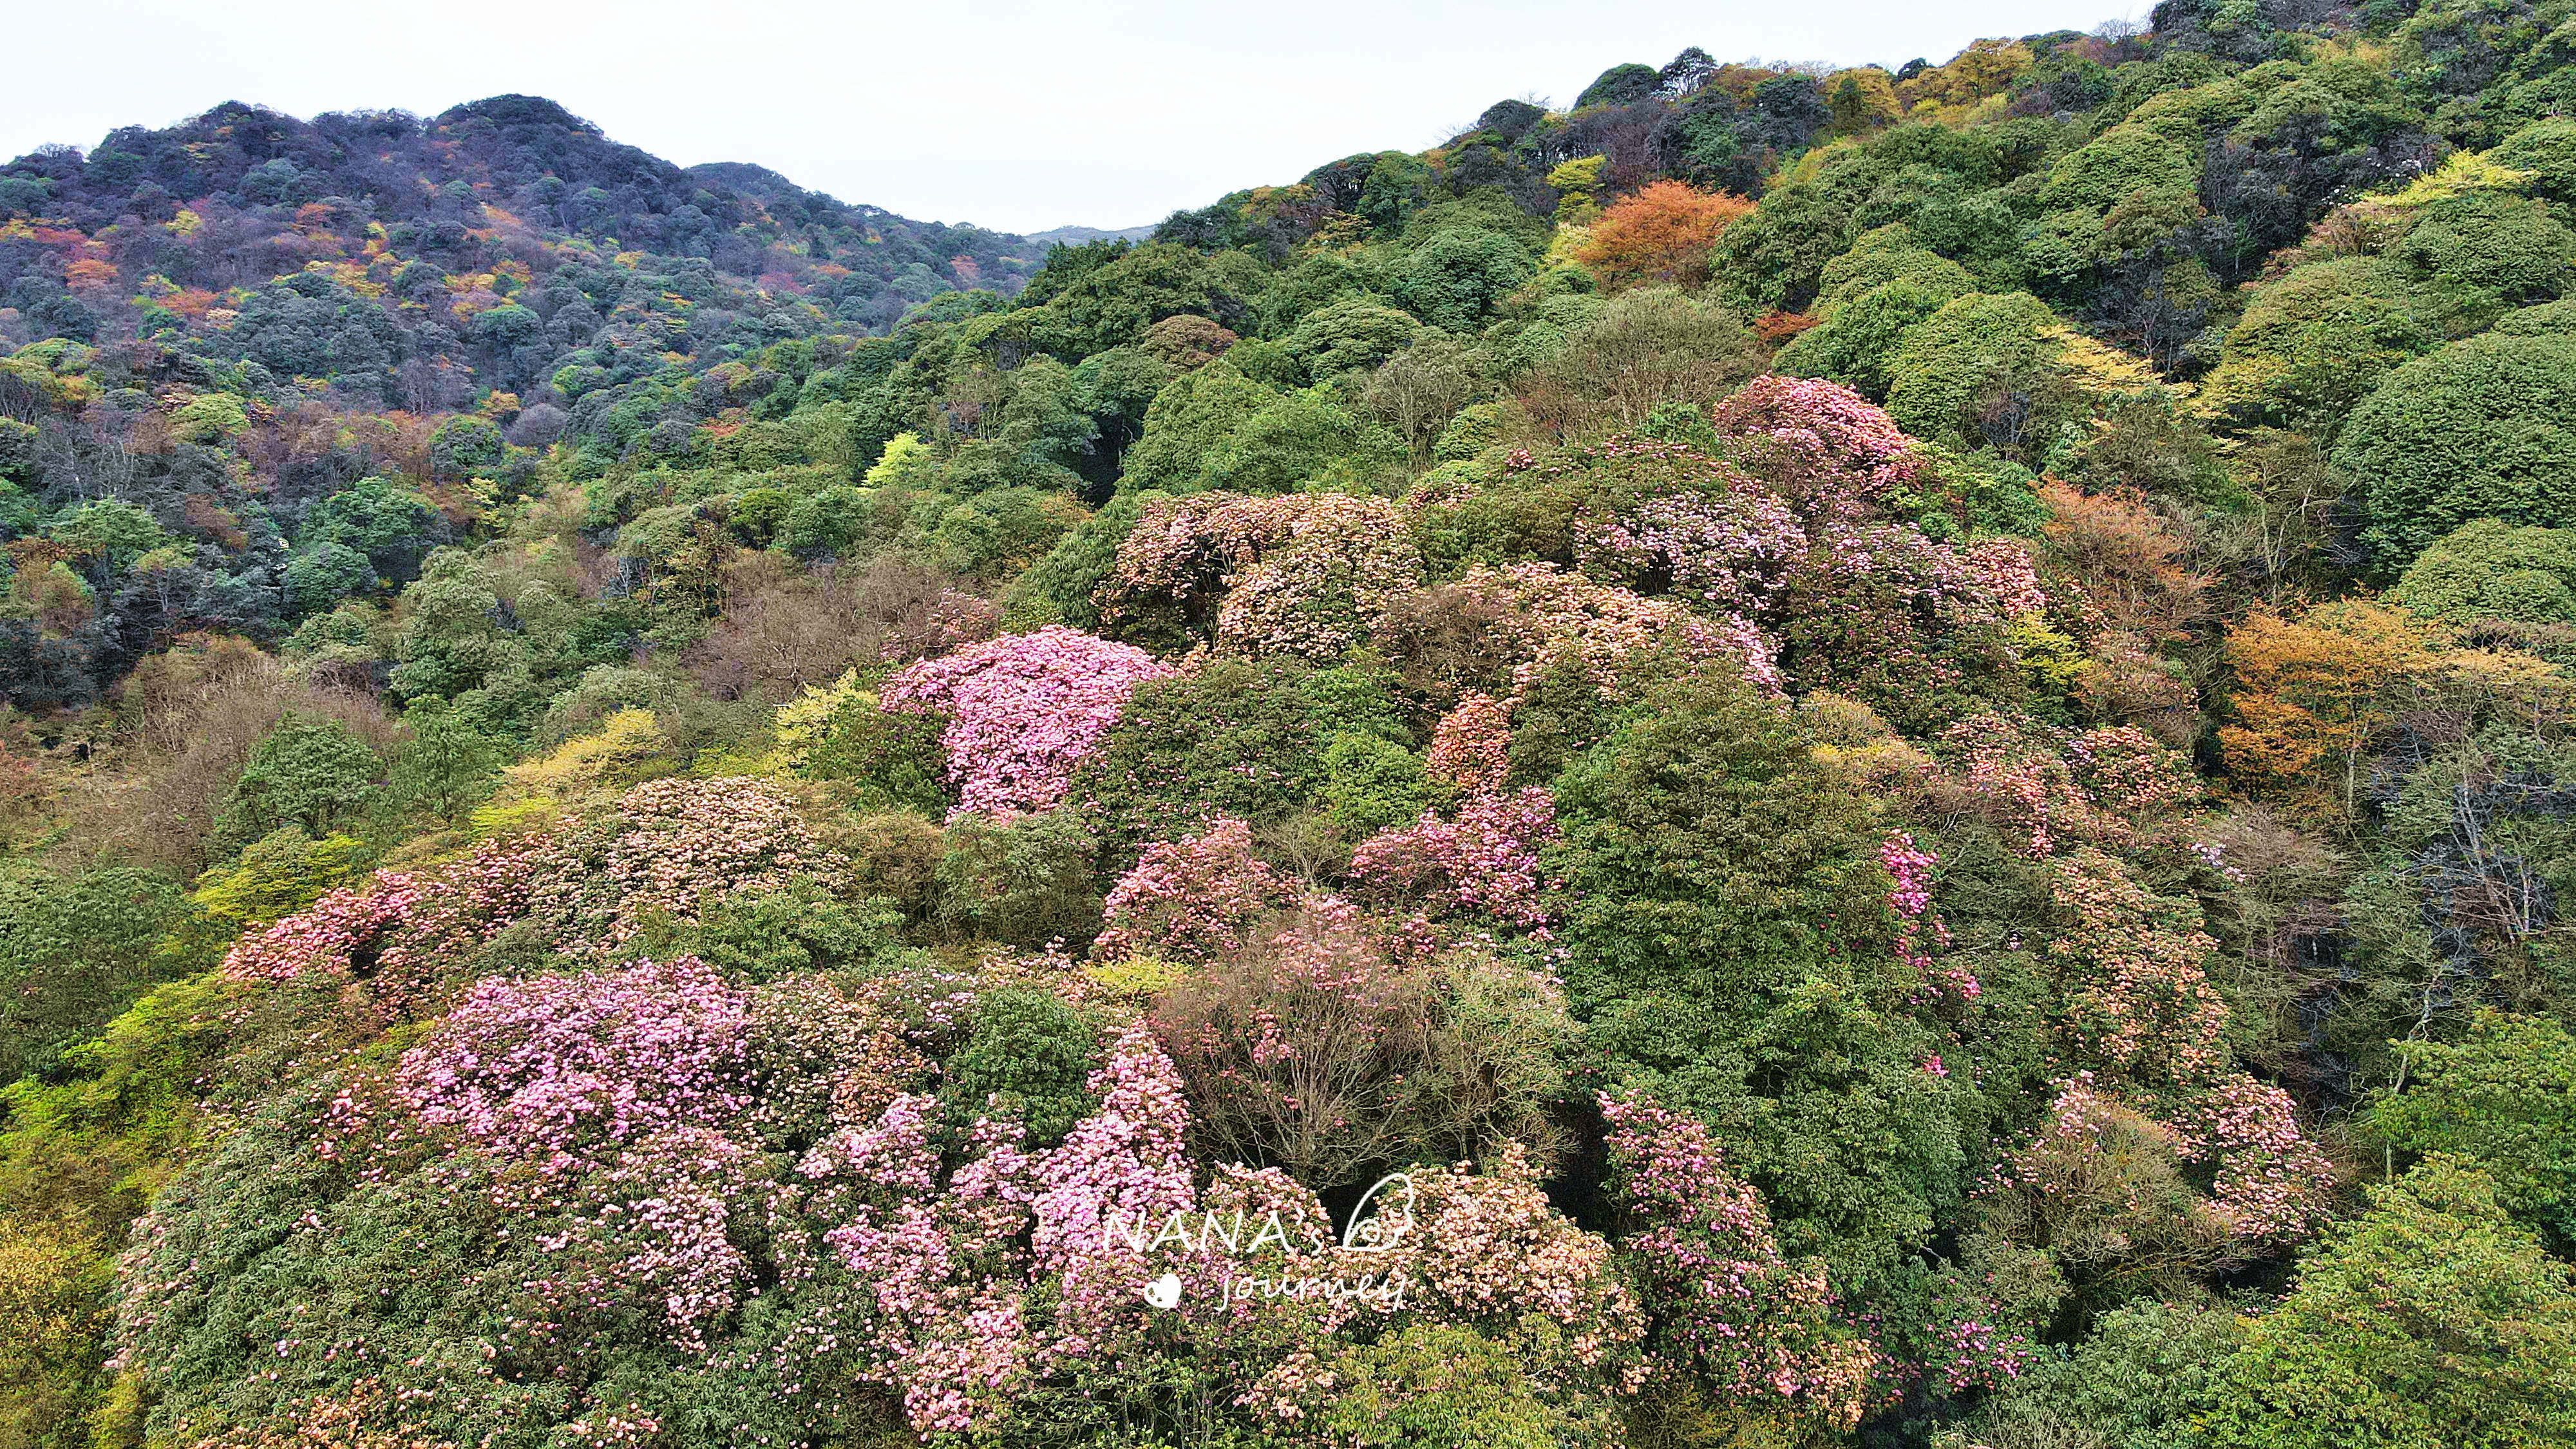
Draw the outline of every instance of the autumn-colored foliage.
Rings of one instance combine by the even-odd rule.
[[[1710,253],[1722,231],[1753,210],[1754,202],[1723,192],[1703,192],[1679,181],[1657,181],[1611,204],[1591,226],[1589,239],[1576,255],[1611,288],[1661,282],[1695,290],[1707,282],[1711,265]]]
[[[2228,635],[2227,657],[2239,685],[2232,702],[2236,721],[2219,732],[2230,766],[2249,787],[2266,791],[2304,813],[2351,813],[2359,807],[2371,754],[2408,706],[2421,696],[2437,650],[2433,628],[2400,610],[2357,602],[2323,606],[2293,621],[2270,613],[2255,613]]]

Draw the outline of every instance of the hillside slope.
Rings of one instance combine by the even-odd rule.
[[[1981,41],[1937,66],[1618,65],[1561,112],[1505,101],[1436,149],[1359,155],[1043,257],[818,199],[755,167],[667,168],[522,99],[436,119],[217,117],[12,171],[0,473],[0,1442],[115,1449],[999,1445],[1099,1449],[1860,1446],[1870,1449],[2539,1449],[2576,1433],[2576,229],[2569,3],[2167,3],[2153,25]]]

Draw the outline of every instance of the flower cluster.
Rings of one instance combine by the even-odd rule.
[[[949,780],[961,791],[957,813],[1005,817],[1048,811],[1063,800],[1073,771],[1117,719],[1136,685],[1172,672],[1143,651],[1056,625],[1031,634],[1002,637],[935,660],[918,661],[890,679],[879,695],[885,709],[942,713],[949,719],[943,736]]]
[[[1768,1214],[1752,1189],[1728,1172],[1705,1125],[1634,1092],[1597,1099],[1609,1124],[1609,1188],[1632,1227],[1616,1241],[1640,1282],[1655,1325],[1654,1346],[1661,1355],[1699,1371],[1726,1397],[1749,1407],[1773,1405],[1846,1432],[1859,1422],[1876,1351],[1836,1325],[1822,1263],[1787,1261],[1778,1246]]]
[[[1317,493],[1259,502],[1268,506],[1295,503],[1296,515],[1283,544],[1231,578],[1231,587],[1216,617],[1216,646],[1225,653],[1260,658],[1288,655],[1329,663],[1381,628],[1393,600],[1422,586],[1422,567],[1395,506],[1385,500]]]
[[[1498,793],[1509,774],[1511,703],[1480,692],[1469,692],[1438,722],[1425,761],[1426,772],[1471,796]]]
[[[1966,560],[2007,615],[2019,615],[2045,611],[2051,602],[2028,547],[2017,540],[2000,538],[1979,541],[1965,550]]]
[[[690,922],[727,897],[773,891],[805,879],[837,893],[848,887],[847,861],[821,844],[787,795],[769,782],[745,778],[655,780],[633,787],[599,820],[569,821],[528,856],[530,911],[549,926],[557,943],[567,949],[622,945],[655,918]]]
[[[1149,503],[1118,551],[1110,575],[1095,594],[1104,619],[1114,624],[1149,609],[1175,609],[1191,627],[1212,630],[1221,650],[1254,657],[1289,655],[1329,661],[1377,627],[1393,599],[1420,586],[1423,569],[1397,506],[1385,500],[1333,493],[1253,497],[1217,492]]]
[[[1349,875],[1366,890],[1418,900],[1435,912],[1460,912],[1484,916],[1523,928],[1543,929],[1553,916],[1551,898],[1559,886],[1542,875],[1539,852],[1558,835],[1553,798],[1545,788],[1531,787],[1511,794],[1474,795],[1460,806],[1454,821],[1427,811],[1414,825],[1379,833],[1356,848]]]
[[[1104,906],[1104,928],[1094,945],[1094,956],[1109,961],[1142,954],[1182,963],[1213,961],[1242,948],[1254,924],[1292,899],[1291,885],[1253,855],[1249,827],[1242,820],[1220,816],[1208,822],[1199,833],[1148,846],[1135,866],[1111,889]]]
[[[1057,1149],[1031,1153],[1008,1124],[978,1123],[966,1161],[941,1181],[932,1098],[899,1096],[870,1127],[845,1129],[809,1153],[797,1171],[856,1195],[846,1220],[825,1235],[843,1266],[867,1283],[881,1322],[866,1375],[901,1392],[912,1427],[925,1435],[986,1427],[1007,1414],[1013,1389],[1064,1363],[1112,1357],[1139,1338],[1147,1311],[1137,1290],[1167,1259],[1165,1249],[1137,1249],[1124,1230],[1143,1223],[1149,1236],[1172,1214],[1191,1211],[1198,1201],[1183,1148],[1189,1122],[1177,1075],[1148,1030],[1135,1024],[1118,1038],[1088,1085],[1102,1103]]]
[[[1958,716],[1979,693],[2017,686],[2019,659],[2007,632],[2007,612],[1982,572],[1961,551],[1905,526],[1828,527],[1782,587],[1770,616],[1778,632],[1786,671],[1806,692],[1827,691],[1862,699],[1902,729],[1927,729]]]
[[[1743,464],[1775,484],[1811,519],[1852,518],[1863,514],[1887,494],[1915,482],[1926,463],[1914,443],[1886,413],[1849,388],[1829,381],[1764,375],[1716,406],[1712,418],[1720,435],[1742,441]]]
[[[312,970],[337,977],[382,975],[411,983],[453,964],[527,911],[539,844],[528,839],[484,843],[458,859],[409,871],[380,870],[362,884],[329,892],[302,911],[245,936],[229,948],[220,969],[240,980],[284,980]]]
[[[1591,472],[1600,491],[1579,511],[1574,524],[1574,559],[1585,574],[1659,593],[1669,590],[1716,614],[1742,614],[1758,610],[1808,546],[1804,523],[1787,503],[1728,464],[1675,445],[1644,440],[1616,439],[1597,448],[1579,451],[1563,466]]]
[[[1579,665],[1607,697],[1619,688],[1618,667],[1633,655],[1670,647],[1684,665],[1722,657],[1735,663],[1749,682],[1775,690],[1779,679],[1768,640],[1740,618],[1705,619],[1668,600],[1654,600],[1541,563],[1521,563],[1497,569],[1478,564],[1456,586],[1464,594],[1506,616],[1515,649],[1515,695],[1525,691],[1552,668],[1569,661]]]
[[[1938,787],[1949,800],[2004,827],[2029,859],[2043,859],[2064,848],[2088,845],[2110,848],[2132,847],[2200,798],[2201,789],[2182,756],[2140,730],[2122,725],[2074,733],[1989,711],[1955,723],[1940,734],[1937,749],[1945,766]]]
[[[363,884],[329,891],[304,910],[244,937],[227,952],[221,968],[226,975],[241,980],[284,980],[310,970],[345,976],[372,963],[375,948],[386,934],[406,923],[425,898],[419,880],[405,872],[379,872]]]
[[[2248,1240],[2267,1243],[2294,1243],[2321,1228],[2331,1205],[2332,1169],[2319,1147],[2301,1130],[2289,1094],[2240,1072],[2227,1072],[2193,1098],[2177,1117],[2185,1160],[2215,1163],[2212,1202],[2233,1234]]]
[[[1878,859],[1892,881],[1887,903],[1898,924],[1896,948],[1899,959],[1964,1004],[1976,1001],[1983,989],[1974,974],[1963,966],[1937,964],[1932,952],[1948,947],[1952,938],[1946,925],[1932,910],[1931,873],[1938,860],[1935,855],[1918,847],[1912,833],[1892,830],[1881,842]],[[1948,1075],[1935,1056],[1926,1068],[1936,1075]]]
[[[2124,866],[2087,847],[2052,864],[2052,897],[2065,923],[2046,953],[2059,972],[2066,1001],[2063,1030],[2101,1077],[2095,1093],[2117,1097],[2173,1127],[2180,1160],[2216,1168],[2214,1203],[2236,1235],[2252,1241],[2289,1240],[2320,1222],[2333,1188],[2329,1165],[2299,1127],[2288,1096],[2231,1069],[2224,1037],[2228,1010],[2202,967],[2216,946],[2199,928],[2197,906],[2151,895]]]
[[[489,1153],[530,1159],[556,1173],[659,1131],[727,1126],[747,1106],[745,998],[692,957],[674,961],[517,980],[490,978],[477,984],[430,1039],[404,1053],[396,1073],[396,1097],[424,1126],[455,1129]]]

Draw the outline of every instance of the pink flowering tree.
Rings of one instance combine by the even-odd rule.
[[[1294,656],[1321,663],[1335,662],[1353,645],[1371,637],[1383,626],[1390,603],[1423,584],[1422,565],[1395,507],[1385,500],[1336,494],[1303,494],[1259,501],[1266,505],[1294,504],[1299,511],[1283,545],[1265,552],[1258,562],[1229,578],[1231,586],[1217,615],[1215,641],[1220,652],[1254,658]]]
[[[770,782],[748,778],[674,779],[638,784],[598,819],[565,821],[530,856],[529,908],[564,949],[610,949],[624,945],[653,921],[690,923],[724,900],[809,883],[835,895],[851,891],[847,860],[822,845],[787,794]]]
[[[1573,559],[1583,574],[1653,595],[1670,595],[1712,615],[1748,615],[1758,611],[1807,547],[1806,527],[1783,499],[1731,464],[1681,444],[1623,436],[1600,445],[1568,450],[1543,471],[1583,496],[1573,523]]]
[[[1330,492],[1253,497],[1217,492],[1149,503],[1115,557],[1110,576],[1094,595],[1104,622],[1115,630],[1167,620],[1212,641],[1224,652],[1256,658],[1283,654],[1330,662],[1382,624],[1389,603],[1422,584],[1422,564],[1396,506],[1384,500]]]
[[[1614,1242],[1640,1287],[1657,1362],[1666,1369],[1695,1375],[1722,1399],[1753,1409],[1781,1411],[1842,1433],[1856,1426],[1866,1405],[1876,1356],[1871,1346],[1835,1323],[1823,1263],[1785,1259],[1758,1194],[1728,1171],[1706,1127],[1696,1119],[1666,1110],[1641,1093],[1599,1096],[1609,1128],[1607,1186],[1626,1226]]]
[[[311,971],[332,977],[381,976],[412,983],[455,963],[527,911],[538,845],[531,840],[484,843],[456,860],[412,870],[379,870],[362,884],[327,893],[304,910],[243,936],[227,952],[220,969],[237,980],[285,980]]]
[[[2225,1040],[2227,1007],[2204,971],[2217,946],[2203,931],[2196,903],[2152,893],[2121,863],[2087,846],[2051,863],[2050,881],[2059,923],[2045,950],[2063,1002],[2054,1024],[2067,1056],[2084,1067],[2075,1083],[2064,1087],[2037,1141],[2020,1152],[2014,1170],[2026,1190],[2044,1194],[2067,1175],[2066,1152],[2052,1142],[2092,1139],[2133,1117],[2154,1146],[2131,1154],[2144,1160],[2169,1155],[2177,1181],[2189,1173],[2211,1184],[2191,1210],[2221,1224],[2228,1254],[2243,1254],[2296,1242],[2322,1224],[2336,1185],[2331,1165],[2299,1125],[2288,1095],[2236,1070]]]
[[[544,1172],[556,1174],[660,1130],[726,1126],[749,1105],[744,997],[694,959],[519,980],[492,977],[477,984],[429,1040],[405,1053],[395,1074],[395,1098],[425,1129],[452,1129],[485,1151],[532,1161]]]
[[[1494,794],[1501,789],[1510,771],[1510,703],[1479,691],[1470,691],[1438,721],[1425,761],[1426,773],[1471,797]]]
[[[919,661],[892,677],[879,693],[885,709],[944,715],[948,779],[960,792],[956,813],[1006,818],[1051,810],[1065,798],[1071,774],[1114,723],[1137,684],[1172,672],[1143,651],[1057,625],[1030,634],[1007,636],[966,648],[940,659]]]
[[[1939,804],[1988,819],[2030,860],[2079,846],[2127,850],[2168,836],[2205,793],[2183,756],[2135,727],[2118,726],[2073,732],[2002,712],[1983,712],[1948,726],[1933,744],[1940,767],[1933,788]]]
[[[1926,465],[1916,445],[1887,414],[1854,391],[1834,382],[1766,375],[1752,381],[1713,409],[1713,422],[1721,436],[1738,440],[1738,455],[1744,466],[1774,485],[1810,519],[1851,521],[1869,514],[1888,494],[1913,485]]]
[[[1464,916],[1542,933],[1554,918],[1561,884],[1544,875],[1539,853],[1559,836],[1553,798],[1545,788],[1531,787],[1509,794],[1478,794],[1461,803],[1453,820],[1428,811],[1412,825],[1374,835],[1355,850],[1348,874],[1363,896],[1416,903],[1434,916]]]
[[[1938,1004],[1964,1010],[1982,996],[1982,985],[1971,969],[1942,955],[1952,943],[1951,934],[1932,904],[1932,878],[1938,856],[1918,846],[1912,833],[1892,830],[1879,845],[1879,862],[1890,878],[1888,905],[1896,924],[1895,952],[1901,963],[1924,982],[1915,999],[1918,1004]],[[1947,1075],[1937,1055],[1926,1068]]]
[[[1093,946],[1094,957],[1107,961],[1146,954],[1182,964],[1214,962],[1242,948],[1259,922],[1295,899],[1291,884],[1253,855],[1249,826],[1237,818],[1218,816],[1196,833],[1147,846],[1136,866],[1120,878],[1105,900],[1103,930]]]
[[[1579,666],[1607,696],[1618,689],[1620,666],[1638,654],[1669,648],[1684,666],[1722,658],[1736,666],[1748,682],[1776,692],[1780,682],[1771,641],[1749,622],[1735,617],[1706,618],[1669,599],[1653,599],[1542,563],[1521,563],[1497,569],[1479,564],[1454,586],[1466,601],[1491,610],[1504,621],[1504,640],[1514,657],[1514,697],[1525,694],[1539,678],[1563,663]]]
[[[1150,1019],[1182,1075],[1197,1120],[1196,1141],[1211,1158],[1276,1166],[1309,1183],[1341,1183],[1400,1162],[1465,1155],[1494,1137],[1513,1137],[1550,1149],[1560,1140],[1546,1107],[1564,1079],[1553,1058],[1572,1031],[1556,984],[1473,941],[1445,947],[1402,936],[1342,899],[1317,893],[1266,926],[1221,969],[1191,973],[1158,996]]]
[[[1909,526],[1827,527],[1781,589],[1770,617],[1779,635],[1783,671],[1802,693],[1834,692],[1865,701],[1902,730],[1927,731],[1969,712],[1985,698],[2011,698],[2021,689],[2020,657],[2006,630],[2009,616],[1986,576],[1962,550],[1930,539]]]

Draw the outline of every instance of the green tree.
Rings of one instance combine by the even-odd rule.
[[[344,884],[364,867],[367,853],[363,842],[345,834],[312,839],[299,826],[288,825],[248,845],[234,864],[209,870],[198,878],[191,900],[206,916],[230,930],[247,931],[276,922],[304,909],[329,891]]]
[[[121,866],[71,875],[24,859],[0,861],[0,1081],[14,1080],[38,1060],[85,1037],[122,1010],[164,969],[155,947],[186,908],[179,885],[155,873]]]
[[[356,819],[375,796],[383,773],[380,758],[346,723],[330,717],[290,710],[260,741],[219,810],[214,830],[221,855],[286,826],[298,826],[313,838],[327,836]]]
[[[2330,458],[2335,469],[2350,481],[2364,504],[2363,538],[2385,570],[2400,570],[2439,538],[2477,517],[2554,527],[2576,526],[2576,337],[2486,335],[2469,339],[2395,369],[2352,415]]]
[[[1711,675],[1670,682],[1648,697],[1627,722],[1567,771],[1556,785],[1565,837],[1557,867],[1578,899],[1565,926],[1569,985],[1577,1000],[1602,1010],[1620,1001],[1679,995],[1737,1024],[1812,975],[1833,975],[1843,921],[1866,919],[1875,872],[1872,812],[1848,782],[1817,760],[1794,717],[1747,686]]]
[[[2395,1146],[2410,1151],[2451,1153],[2474,1159],[2493,1177],[2501,1201],[2554,1234],[2560,1243],[2576,1245],[2576,1037],[2550,1019],[2480,1011],[2460,1044],[2407,1041],[2395,1047],[2406,1068],[2407,1089],[2377,1104],[2371,1124]]]
[[[1337,1384],[1321,1423],[1334,1442],[1358,1449],[1537,1449],[1590,1439],[1565,1410],[1544,1400],[1517,1353],[1460,1325],[1415,1324],[1365,1347],[1349,1348],[1328,1364]]]
[[[1126,453],[1126,488],[1158,488],[1184,492],[1198,490],[1200,469],[1206,456],[1231,436],[1242,423],[1280,396],[1275,390],[1245,377],[1223,358],[1173,379],[1158,392],[1146,413],[1143,434]]]
[[[2493,619],[2532,624],[2576,624],[2576,530],[2511,525],[2483,518],[2447,534],[2413,562],[2390,591],[2389,598],[2418,613],[2462,623]]]
[[[2437,283],[2493,295],[2507,305],[2523,305],[2556,297],[2564,289],[2576,256],[2576,234],[2552,217],[2542,202],[2493,192],[2473,192],[2427,205],[2392,252],[2395,257]]]
[[[1484,320],[1502,299],[1528,280],[1534,270],[1527,251],[1515,239],[1498,231],[1459,229],[1442,231],[1390,268],[1389,287],[1398,303],[1428,324],[1454,333],[1470,331]]]
[[[1405,350],[1423,330],[1416,318],[1372,298],[1353,296],[1334,301],[1309,314],[1280,340],[1281,348],[1308,380],[1327,383],[1352,370],[1366,370]]]
[[[1034,1143],[1053,1143],[1097,1106],[1086,1087],[1097,1029],[1058,994],[1042,987],[1020,986],[999,988],[975,999],[967,1045],[945,1064],[946,1081],[940,1095],[960,1122],[968,1122],[998,1106],[1022,1122]]]
[[[1968,447],[1992,446],[2008,456],[2032,462],[2055,438],[2057,428],[2073,411],[2068,381],[2060,362],[2059,322],[2055,313],[2035,296],[2018,293],[1959,296],[1907,333],[1888,364],[1887,410],[1904,430],[1925,440]]]
[[[2027,1372],[1979,1407],[1966,1423],[1970,1440],[1998,1445],[2082,1445],[2092,1449],[2191,1449],[2201,1441],[2193,1424],[2226,1394],[2228,1372],[2243,1330],[2226,1310],[2144,1300],[2100,1316],[2091,1334],[2063,1356],[2043,1356]]]
[[[659,960],[692,953],[733,981],[767,983],[802,974],[834,972],[875,973],[903,963],[915,953],[899,939],[904,917],[889,903],[878,899],[842,900],[809,879],[797,879],[779,887],[729,895],[691,922],[653,922],[637,939],[643,953]]]
[[[436,818],[453,823],[490,795],[490,784],[501,762],[501,751],[469,721],[439,701],[423,701],[403,716],[411,736],[396,750],[389,779],[397,797],[427,808]]]
[[[1818,760],[1794,716],[1741,682],[1711,674],[1665,684],[1557,782],[1564,839],[1548,861],[1575,897],[1562,930],[1569,993],[1608,1072],[1710,1122],[1733,1164],[1761,1189],[1790,1251],[1827,1257],[1846,1287],[1871,1280],[1924,1241],[1959,1194],[1958,1106],[1948,1083],[1920,1068],[1937,1044],[1894,1010],[1901,984],[1853,963],[1894,958],[1870,925],[1885,919],[1872,810],[1849,782]]]
[[[2492,1180],[2460,1158],[2436,1155],[2391,1185],[2370,1187],[2371,1209],[2302,1260],[2296,1287],[2277,1309],[2254,1319],[2229,1375],[2230,1390],[2210,1415],[2208,1439],[2222,1449],[2343,1449],[2362,1443],[2392,1449],[2531,1449],[2565,1443],[2569,1424],[2576,1424],[2576,1269],[2549,1256],[2538,1238],[2506,1215]]]
[[[488,474],[504,459],[505,450],[499,430],[490,420],[469,415],[450,416],[431,432],[430,462],[433,475],[444,480],[461,480]]]

